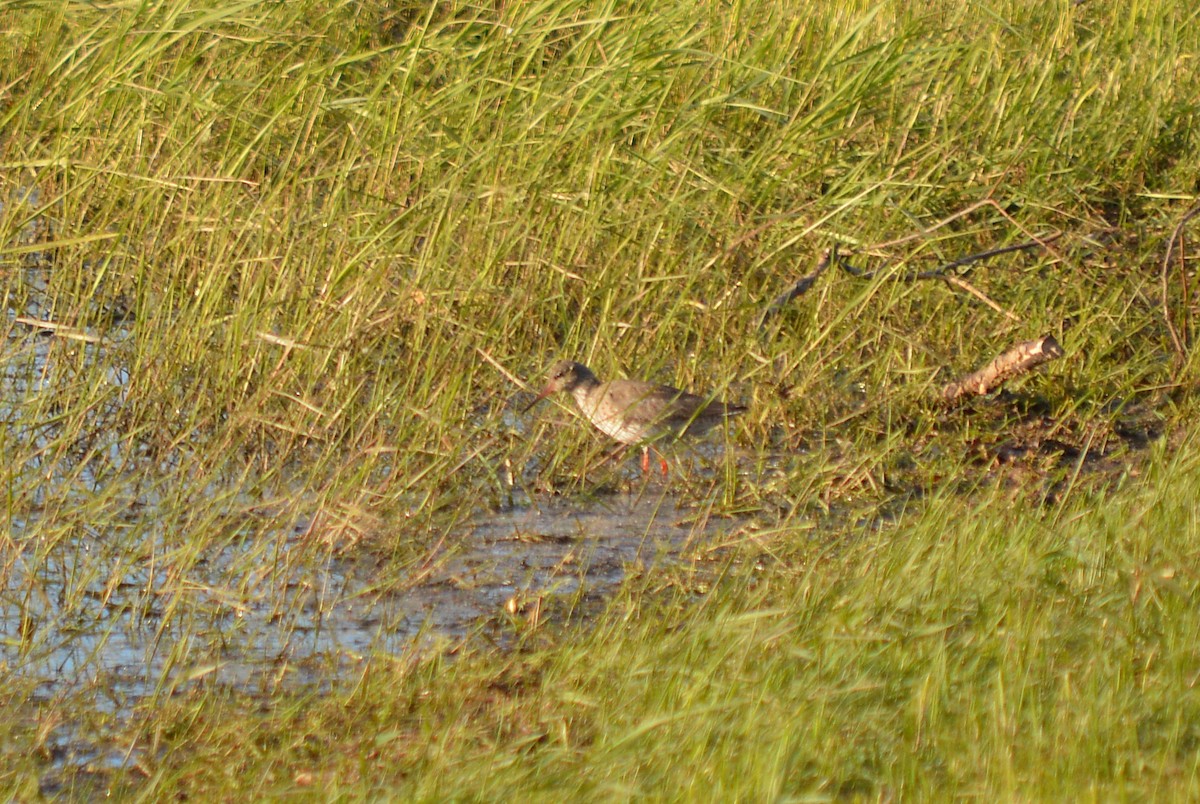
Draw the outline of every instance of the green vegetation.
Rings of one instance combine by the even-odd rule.
[[[0,792],[7,797],[314,795],[444,798],[1111,798],[1196,799],[1200,734],[1196,418],[1193,248],[1162,257],[1200,188],[1200,11],[1178,2],[687,3],[63,2],[0,5],[0,281],[6,315],[0,405],[5,526],[0,553]],[[731,523],[725,539],[631,575],[601,606],[581,594],[548,598],[544,614],[493,612],[501,635],[268,667],[247,684],[227,677],[225,639],[244,615],[272,623],[285,646],[331,566],[354,566],[369,596],[405,593],[493,515],[555,494],[580,499],[649,493]],[[541,369],[561,356],[582,360],[603,376],[635,376],[710,391],[749,405],[712,467],[647,481],[598,458],[609,445],[552,405],[518,416]],[[1054,333],[1067,355],[998,397],[947,410],[935,402],[940,386],[1017,341]],[[832,270],[759,327],[765,309],[835,245],[872,279]],[[970,265],[959,284],[907,277],[973,253],[1055,235],[1052,243]],[[154,667],[150,684],[124,684],[127,667],[95,667],[96,655],[125,640],[130,665]]]

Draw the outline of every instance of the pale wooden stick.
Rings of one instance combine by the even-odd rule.
[[[945,386],[940,394],[944,402],[952,402],[968,395],[983,395],[998,387],[1008,379],[1025,374],[1040,365],[1062,356],[1065,352],[1052,335],[1045,335],[1035,340],[1019,343],[994,359],[981,369]]]
[[[61,338],[89,343],[100,343],[102,338],[72,327],[52,321],[23,316],[16,316],[13,320],[17,323],[34,328],[47,331]]]

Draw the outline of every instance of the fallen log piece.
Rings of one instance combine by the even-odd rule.
[[[998,387],[1007,380],[1025,374],[1040,365],[1062,356],[1065,352],[1052,335],[1045,335],[1035,340],[1019,343],[994,359],[982,368],[945,386],[941,394],[943,401],[952,402],[968,395],[984,395]]]

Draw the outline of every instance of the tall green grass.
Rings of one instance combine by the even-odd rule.
[[[273,797],[309,789],[358,798],[384,793],[418,799],[474,797],[829,798],[1109,798],[1139,795],[1182,800],[1196,795],[1196,518],[1192,502],[1200,477],[1191,449],[1161,461],[1136,491],[1089,495],[1051,512],[1012,506],[1002,489],[970,502],[957,493],[936,496],[902,524],[872,530],[852,524],[822,538],[799,539],[787,529],[753,538],[717,563],[723,580],[713,587],[704,561],[660,568],[629,582],[591,629],[528,635],[513,652],[468,650],[449,663],[440,657],[376,659],[337,695],[282,693],[266,707],[255,697],[199,688],[143,712],[131,733],[156,756],[119,783],[152,795],[214,791]]]
[[[365,794],[381,762],[391,782],[426,797],[558,785],[585,795],[640,793],[879,796],[895,793],[1188,795],[1192,783],[1185,698],[1191,580],[1185,541],[1159,562],[1150,534],[1192,532],[1185,496],[1169,496],[1171,450],[1148,457],[1121,434],[1141,427],[1188,445],[1194,362],[1172,357],[1158,270],[1167,237],[1196,194],[1197,11],[1168,2],[852,4],[547,2],[526,3],[22,3],[0,8],[0,266],[4,305],[4,603],[30,616],[5,645],[37,656],[71,620],[109,622],[112,594],[149,566],[157,581],[127,596],[130,616],[179,653],[135,724],[119,723],[79,695],[2,725],[8,744],[42,752],[5,751],[5,788],[22,797],[53,756],[53,722],[132,747],[128,766],[65,778],[163,795],[240,788],[275,794],[308,783]],[[372,552],[385,589],[472,516],[550,490],[587,491],[597,437],[549,408],[523,419],[514,412],[544,365],[567,355],[607,376],[639,376],[714,392],[752,405],[732,435],[722,504],[768,535],[765,577],[735,561],[702,599],[633,583],[589,631],[542,632],[527,653],[415,660],[393,676],[383,656],[334,698],[345,714],[281,693],[276,714],[264,718],[216,684],[172,699],[178,670],[211,658],[188,639],[233,603],[288,607],[290,549],[302,567]],[[1017,387],[1022,400],[945,413],[930,404],[940,384],[1021,338],[1057,334],[1068,356]],[[1010,317],[941,282],[902,282],[901,273],[1057,230],[1053,250],[1012,254],[975,267],[966,278]],[[867,282],[833,271],[760,330],[763,308],[834,244],[883,271]],[[1190,263],[1169,269],[1166,301],[1192,339]],[[261,740],[232,777],[227,711]],[[226,548],[241,556],[221,588],[201,588],[199,567]],[[1015,467],[995,466],[997,444],[1034,445]],[[11,664],[0,673],[19,704],[31,683]],[[840,529],[860,515],[884,535]],[[1084,457],[1036,448],[1051,437]],[[1139,553],[1120,553],[1127,521]],[[52,337],[17,316],[61,327]],[[870,247],[929,230],[900,247]]]

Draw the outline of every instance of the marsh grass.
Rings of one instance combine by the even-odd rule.
[[[513,652],[466,650],[449,663],[434,654],[373,662],[337,697],[282,692],[265,712],[259,698],[199,688],[164,701],[165,713],[140,713],[156,731],[158,761],[138,786],[198,792],[215,788],[271,797],[300,786],[358,797],[383,792],[434,799],[466,790],[491,799],[517,793],[591,798],[663,793],[692,798],[774,797],[789,789],[824,796],[933,796],[944,790],[985,790],[1003,798],[1107,797],[1134,788],[1184,798],[1195,788],[1193,666],[1195,576],[1191,566],[1196,526],[1190,495],[1200,477],[1195,460],[1184,452],[1155,468],[1147,484],[1119,499],[1080,495],[1053,515],[1009,505],[1000,490],[968,503],[958,492],[933,499],[899,526],[871,530],[849,527],[836,542],[780,531],[722,560],[718,585],[696,582],[696,565],[678,565],[631,579],[589,629],[529,634]]]
[[[5,696],[3,789],[15,797],[120,791],[151,797],[236,791],[492,797],[556,789],[588,796],[754,797],[970,794],[1022,796],[1194,796],[1194,466],[1190,458],[1194,358],[1173,359],[1157,272],[1167,237],[1196,192],[1197,12],[1170,2],[1021,4],[817,4],[800,15],[768,2],[659,6],[549,0],[525,4],[28,2],[0,9],[0,243],[6,342],[3,366]],[[263,682],[260,695],[220,681],[222,627],[253,611],[280,623],[281,644],[304,607],[319,606],[322,569],[366,555],[375,563],[374,590],[398,589],[466,531],[471,518],[551,492],[639,491],[621,466],[589,474],[604,445],[560,407],[516,415],[545,365],[569,355],[606,376],[640,376],[749,403],[714,467],[667,483],[749,520],[696,578],[679,566],[631,577],[600,616],[511,623],[517,648],[371,654],[354,674],[327,667],[313,685]],[[1069,354],[1001,397],[948,412],[932,404],[939,385],[1011,344],[1055,332]],[[1008,255],[971,269],[969,282],[1017,320],[941,282],[904,282],[900,274],[1050,231],[1064,232],[1051,249]],[[760,330],[762,309],[834,243],[881,271],[870,281],[832,272]],[[124,633],[150,635],[149,676],[126,697],[108,671],[68,677]],[[1167,302],[1194,340],[1189,262],[1170,271]],[[65,682],[33,671],[86,631]],[[994,201],[897,248],[871,248],[924,230],[989,198]]]

